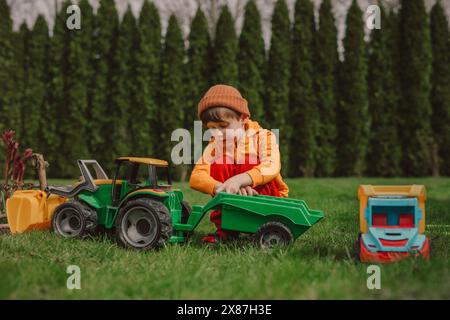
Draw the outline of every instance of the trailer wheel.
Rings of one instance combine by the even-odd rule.
[[[181,203],[182,210],[181,217],[181,223],[183,224],[187,224],[189,217],[192,212],[192,208],[191,207],[187,201],[183,200]],[[183,234],[185,238],[185,240],[189,239],[193,234],[193,231],[184,231]]]
[[[181,203],[182,210],[181,219],[181,223],[186,224],[188,221],[188,219],[192,211],[192,209],[188,202],[184,200]]]
[[[97,216],[95,211],[77,201],[73,200],[62,204],[57,207],[52,217],[52,229],[59,235],[66,238],[83,237],[95,229],[97,225]]]
[[[287,226],[282,223],[278,222],[268,222],[261,226],[255,236],[257,243],[262,249],[269,249],[277,247],[283,247],[287,246],[292,243],[294,239],[292,234],[290,230]]]
[[[361,262],[360,254],[361,252],[361,234],[360,232],[357,239],[354,243],[354,254],[355,262]]]
[[[162,247],[166,244],[172,234],[172,222],[169,211],[161,202],[146,198],[138,198],[140,199],[131,200],[121,209],[116,220],[116,238],[121,247],[144,250]]]

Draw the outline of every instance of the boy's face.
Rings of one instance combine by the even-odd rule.
[[[217,122],[209,122],[205,125],[213,131],[212,135],[217,138],[220,137],[224,138],[228,136],[229,137],[241,137],[244,132],[244,117],[237,118],[239,119],[230,117]]]

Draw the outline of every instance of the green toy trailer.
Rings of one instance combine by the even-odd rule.
[[[221,226],[223,230],[235,231],[244,233],[255,234],[255,239],[262,248],[287,245],[296,239],[313,225],[322,219],[324,216],[323,212],[309,209],[305,201],[286,198],[259,195],[253,196],[244,196],[224,193],[220,193],[211,200],[204,206],[195,205],[186,224],[174,224],[174,229],[182,231],[193,231],[207,212],[219,209],[222,214]]]
[[[289,244],[314,224],[323,218],[323,213],[309,209],[304,201],[259,195],[251,197],[220,193],[204,206],[194,206],[193,211],[187,202],[183,200],[183,194],[180,190],[171,188],[169,178],[166,185],[159,182],[161,170],[169,177],[167,161],[148,158],[124,157],[116,159],[117,167],[115,177],[111,181],[96,160],[79,160],[78,163],[82,176],[81,182],[72,186],[49,187],[46,192],[70,199],[55,209],[52,219],[52,227],[57,234],[64,237],[81,237],[95,230],[100,225],[107,229],[115,229],[117,242],[124,247],[138,249],[148,249],[160,247],[168,243],[180,243],[185,241],[187,234],[195,229],[208,211],[218,209],[222,210],[222,229],[253,234],[262,248]]]

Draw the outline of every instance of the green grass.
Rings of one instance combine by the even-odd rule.
[[[114,242],[103,236],[97,239],[81,240],[60,239],[50,232],[35,232],[19,235],[0,235],[0,298],[5,299],[180,299],[387,299],[450,299],[449,251],[450,240],[450,179],[438,178],[419,179],[305,179],[287,180],[291,190],[290,197],[306,200],[310,208],[323,210],[326,215],[324,219],[299,238],[291,248],[283,251],[265,252],[245,243],[237,246],[225,245],[215,249],[203,245],[200,241],[201,235],[214,229],[212,223],[205,219],[191,242],[186,245],[172,245],[165,249],[155,252],[136,252],[118,248]],[[356,264],[352,258],[352,245],[358,233],[358,211],[357,188],[360,183],[385,184],[425,184],[428,192],[427,209],[427,234],[431,243],[432,256],[429,262],[418,259],[410,259],[394,264],[381,266],[381,290],[368,290],[366,284],[368,275],[366,271],[367,265]],[[68,265],[78,265],[81,269],[81,290],[67,290],[66,285]],[[205,204],[209,197],[189,190],[187,184],[178,184],[191,204]]]

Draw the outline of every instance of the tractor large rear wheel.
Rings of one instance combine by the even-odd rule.
[[[169,211],[161,202],[147,198],[139,198],[128,202],[120,211],[116,221],[116,238],[119,244],[124,247],[133,249],[144,250],[162,247],[168,242],[172,233],[172,222]]]

